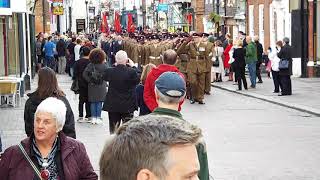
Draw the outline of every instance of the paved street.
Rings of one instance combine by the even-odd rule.
[[[211,173],[215,180],[297,180],[319,179],[320,175],[319,166],[320,168],[320,118],[313,115],[237,94],[219,89],[214,88],[211,95],[205,97],[206,105],[192,105],[188,102],[185,102],[182,113],[187,120],[196,124],[202,127],[207,146]],[[105,120],[103,125],[76,124],[77,138],[85,144],[95,170],[98,171],[98,161],[104,142],[108,135],[107,113],[102,113]],[[3,141],[5,147],[15,144],[24,137],[23,106],[19,108],[13,109],[0,109],[1,116],[0,121],[1,126],[0,128]],[[77,97],[70,92],[71,81],[65,76],[58,76],[59,83],[66,93],[74,111],[77,118]],[[32,87],[35,88],[34,82]],[[264,88],[262,84],[260,88]]]

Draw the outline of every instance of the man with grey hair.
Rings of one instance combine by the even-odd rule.
[[[164,115],[173,117],[184,121],[182,114],[178,110],[179,104],[184,98],[186,94],[186,85],[184,80],[178,73],[172,72],[165,72],[156,80],[155,84],[155,88],[156,100],[159,106],[159,107],[154,110],[150,115]],[[200,180],[209,180],[209,172],[207,156],[205,141],[201,141],[197,146],[198,157],[200,165],[200,170],[198,174]]]
[[[197,155],[196,146],[201,135],[201,130],[196,126],[184,121],[168,116],[156,116],[148,115],[138,117],[123,125],[117,130],[116,134],[106,145],[102,153],[100,160],[100,176],[101,180],[160,180],[198,179],[197,175],[200,168]]]
[[[103,110],[108,112],[109,122],[109,129],[111,134],[114,133],[116,126],[128,121],[133,118],[133,113],[137,108],[135,98],[135,89],[139,82],[140,81],[137,68],[134,65],[133,61],[129,59],[126,52],[121,50],[115,54],[116,61],[115,66],[110,68],[106,68],[103,79],[109,82],[108,92],[107,93],[103,107]]]

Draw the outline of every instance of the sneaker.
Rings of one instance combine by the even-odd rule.
[[[102,119],[103,120],[100,116],[99,118],[96,118],[96,124],[102,124],[103,123]]]
[[[97,124],[97,118],[93,117],[91,120],[91,124]]]
[[[82,123],[87,121],[85,119],[87,118],[79,117],[77,120],[77,122]]]

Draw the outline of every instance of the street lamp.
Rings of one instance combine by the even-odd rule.
[[[89,23],[88,22],[88,0],[85,0],[86,10],[86,23],[87,27],[86,25],[87,32],[87,34],[89,29],[88,28]]]

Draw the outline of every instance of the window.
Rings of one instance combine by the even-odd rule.
[[[254,36],[254,5],[250,5],[249,8],[249,36]]]

